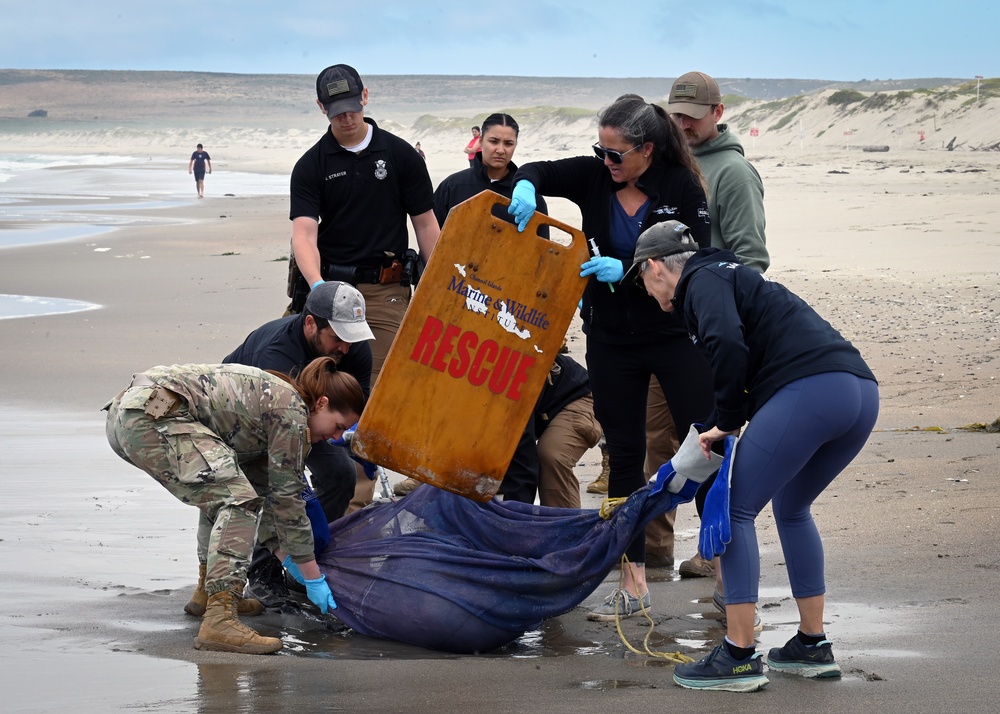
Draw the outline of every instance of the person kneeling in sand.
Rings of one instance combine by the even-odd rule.
[[[357,420],[364,406],[364,396],[356,378],[337,370],[334,359],[324,357],[313,361],[295,378],[241,365],[180,365],[155,367],[133,376],[131,383],[107,404],[106,432],[111,447],[120,458],[147,472],[180,501],[199,507],[213,523],[204,582],[207,605],[195,643],[195,648],[253,654],[268,654],[282,649],[281,639],[263,636],[239,621],[238,615],[258,615],[263,609],[259,601],[241,597],[255,534],[285,565],[323,614],[337,605],[316,563],[312,530],[302,495],[304,461],[312,442],[338,438]]]

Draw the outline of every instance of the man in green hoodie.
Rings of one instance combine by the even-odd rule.
[[[764,188],[758,172],[745,157],[743,148],[737,136],[729,131],[728,125],[720,123],[724,110],[720,88],[715,79],[701,72],[688,72],[674,81],[670,92],[667,110],[683,132],[687,142],[698,162],[707,185],[708,205],[712,221],[711,246],[732,251],[744,265],[763,274],[770,263],[765,237]],[[681,563],[679,569],[681,576],[716,577],[716,588],[713,599],[717,608],[723,611],[721,577],[717,569],[717,562],[706,561],[697,555]]]
[[[712,246],[731,250],[744,265],[763,274],[770,262],[765,240],[765,216],[763,204],[763,184],[757,171],[745,157],[742,145],[726,124],[720,124],[724,110],[719,84],[712,77],[700,72],[689,72],[674,81],[669,97],[667,110],[682,130],[708,184],[708,205],[712,220]]]

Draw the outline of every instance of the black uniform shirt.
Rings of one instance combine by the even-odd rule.
[[[366,118],[373,131],[369,146],[358,154],[343,149],[329,131],[298,160],[291,175],[290,189],[291,203],[290,218],[311,217],[319,221],[318,248],[323,262],[346,266],[376,267],[381,265],[385,250],[400,257],[408,247],[407,217],[421,214],[433,208],[433,190],[426,164],[410,144],[390,133],[378,128],[374,121]]]

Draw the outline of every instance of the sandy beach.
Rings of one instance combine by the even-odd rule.
[[[765,181],[770,276],[802,296],[858,346],[880,380],[882,403],[877,429],[862,453],[815,505],[827,558],[827,628],[845,673],[841,681],[818,683],[772,674],[766,691],[746,697],[684,690],[672,684],[668,662],[625,650],[613,624],[587,622],[583,607],[548,622],[503,651],[476,656],[447,655],[336,631],[315,620],[268,612],[253,624],[287,643],[279,656],[249,657],[193,650],[198,622],[181,611],[196,580],[195,511],[175,501],[146,475],[118,459],[105,442],[102,405],[137,372],[156,364],[219,361],[253,329],[283,312],[290,231],[286,190],[290,166],[325,128],[305,78],[249,116],[245,97],[230,87],[241,112],[201,111],[163,101],[155,117],[122,103],[122,116],[103,116],[109,97],[96,95],[71,122],[51,107],[49,125],[0,116],[4,137],[0,189],[0,633],[0,675],[8,711],[300,711],[457,712],[480,706],[496,712],[660,711],[739,707],[747,711],[986,712],[997,709],[990,689],[1000,609],[994,594],[1000,563],[994,535],[1000,525],[1000,435],[978,428],[1000,418],[998,287],[1000,280],[1000,152],[969,150],[998,141],[993,103],[978,120],[963,108],[927,142],[916,139],[921,114],[894,116],[904,136],[856,114],[872,145],[903,136],[888,152],[870,153],[834,140],[803,140],[777,129],[743,145]],[[596,137],[593,111],[625,90],[610,84],[567,110],[526,103],[515,91],[443,106],[373,87],[369,115],[409,141],[422,141],[434,184],[463,166],[467,126],[503,107],[523,123],[517,163],[586,153]],[[674,572],[652,581],[653,649],[702,654],[724,635],[711,604],[711,582],[679,579]],[[794,633],[795,611],[770,513],[758,520],[762,560],[760,647],[780,646]],[[197,200],[186,162],[199,140],[213,157],[204,200]],[[678,512],[678,561],[695,553],[698,533],[693,506]],[[599,472],[599,451],[586,453],[576,473],[585,486]],[[557,200],[550,203],[554,217],[579,227],[576,207]],[[622,630],[640,648],[649,623],[629,619]],[[585,362],[578,317],[569,331],[571,353]],[[46,95],[24,90],[23,105],[35,109]],[[942,146],[953,134],[969,138],[954,152]],[[598,507],[598,497],[583,493],[584,507]],[[603,600],[610,581],[584,604]],[[816,113],[813,127],[836,118]]]

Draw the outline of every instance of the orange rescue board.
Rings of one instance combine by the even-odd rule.
[[[452,209],[447,219],[355,432],[351,447],[361,457],[411,477],[478,501],[488,501],[495,495],[571,321],[585,285],[579,269],[589,256],[583,232],[536,212],[522,234],[512,224],[493,216],[491,210],[505,213],[510,201],[487,190]],[[541,226],[550,226],[552,241],[537,237]]]

